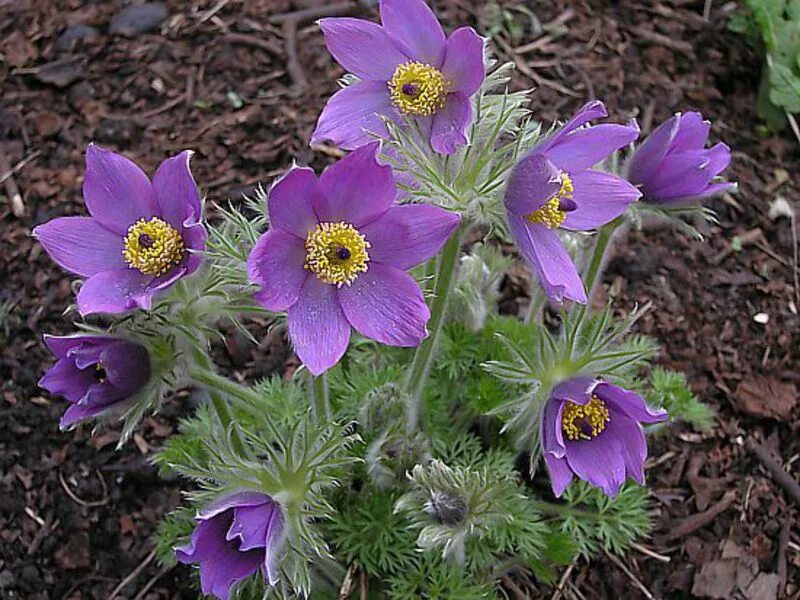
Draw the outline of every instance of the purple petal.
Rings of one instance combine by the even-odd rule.
[[[565,453],[565,449],[561,424],[561,415],[563,408],[563,401],[552,397],[545,404],[540,423],[540,435],[542,450],[556,458],[563,458]]]
[[[604,118],[608,115],[606,109],[602,101],[594,100],[583,105],[567,123],[535,147],[531,153],[538,152],[540,153],[545,152],[552,146],[559,142],[563,137],[582,126],[591,121],[600,118]]]
[[[581,405],[585,405],[590,400],[592,392],[596,385],[596,380],[586,377],[577,377],[562,382],[554,386],[551,396],[561,401],[569,401]]]
[[[38,385],[53,395],[61,396],[73,403],[79,402],[92,384],[97,383],[92,369],[79,370],[71,359],[61,359],[52,367],[46,373],[39,381]]]
[[[388,345],[409,347],[418,345],[427,335],[426,325],[430,314],[419,286],[410,275],[394,267],[377,263],[370,263],[368,271],[362,274],[349,286],[344,286],[337,291],[346,318],[355,329],[364,336]]]
[[[679,115],[677,119],[679,123],[678,130],[672,141],[670,152],[677,152],[700,149],[704,148],[710,132],[711,123],[703,119],[701,113],[692,111]]]
[[[255,295],[259,304],[272,311],[284,311],[297,301],[302,287],[310,273],[304,268],[306,253],[303,241],[294,235],[282,229],[274,229],[261,236],[248,257],[248,274],[250,282],[258,284],[263,288]]]
[[[196,224],[185,226],[181,235],[184,243],[185,248],[189,251],[182,261],[181,266],[185,267],[185,274],[191,274],[200,266],[204,258],[202,253],[205,249],[208,233],[205,227],[201,222]]]
[[[396,108],[392,105],[386,84],[381,81],[361,81],[341,89],[330,98],[323,109],[312,136],[311,143],[315,144],[328,140],[341,148],[353,150],[373,140],[373,134],[383,138],[388,137],[388,130],[384,118],[390,119],[396,122],[400,120],[400,116]]]
[[[465,145],[468,141],[466,134],[466,130],[471,121],[472,115],[471,103],[468,97],[460,92],[447,94],[445,106],[435,114],[433,118],[430,141],[433,150],[442,154],[454,154],[460,146]]]
[[[269,584],[275,586],[279,581],[279,562],[281,557],[286,536],[284,531],[283,518],[280,508],[277,504],[273,511],[268,527],[264,563],[264,568]]]
[[[239,550],[245,551],[257,548],[265,548],[267,544],[268,528],[275,510],[279,510],[274,503],[270,502],[254,506],[238,506],[233,509],[234,516],[230,527],[226,535],[227,540],[234,541],[237,537],[240,541]]]
[[[505,206],[511,214],[521,217],[532,213],[536,211],[557,194],[561,186],[560,171],[544,154],[532,154],[523,158],[512,169],[505,194]]]
[[[679,117],[676,115],[664,122],[646,138],[644,142],[637,148],[632,156],[628,165],[628,176],[630,181],[635,184],[641,184],[651,178],[658,166],[667,154],[678,131],[679,123]]]
[[[33,234],[44,247],[50,257],[61,267],[80,276],[86,277],[105,270],[128,267],[123,257],[124,237],[101,226],[95,219],[87,217],[61,217],[40,225],[33,230]]]
[[[388,35],[407,56],[414,60],[437,67],[441,66],[446,44],[444,32],[438,20],[433,12],[423,0],[380,0],[380,12],[383,28]]]
[[[572,481],[573,477],[573,473],[569,466],[568,462],[566,458],[557,458],[550,453],[544,452],[544,459],[550,476],[552,489],[555,496],[560,497]]]
[[[324,35],[327,47],[334,58],[343,68],[365,80],[375,80],[386,82],[391,79],[398,65],[408,62],[408,58],[389,37],[384,29],[377,24],[363,19],[347,18],[323,18],[318,23]]]
[[[664,421],[669,418],[667,412],[663,409],[653,409],[649,408],[643,398],[637,394],[614,385],[607,383],[599,383],[594,390],[594,394],[599,398],[619,411],[638,422],[653,423]]]
[[[607,423],[606,428],[602,434],[616,437],[621,443],[622,458],[626,469],[626,476],[632,479],[641,485],[644,485],[644,466],[647,455],[647,445],[644,433],[641,426],[635,421],[628,418],[624,415],[611,410],[610,415],[611,420]]]
[[[66,430],[76,423],[84,420],[91,419],[113,408],[108,405],[93,405],[73,404],[67,408],[59,422],[59,429]]]
[[[485,77],[484,56],[484,40],[470,27],[461,27],[452,33],[447,41],[445,58],[442,68],[442,73],[445,79],[450,85],[449,90],[456,92],[461,92],[468,97],[475,93],[480,87]]]
[[[134,163],[125,157],[92,144],[87,147],[86,160],[86,170],[83,188],[84,199],[90,213],[99,223],[117,234],[124,236],[130,225],[139,219],[155,216],[157,207],[155,196],[149,180],[142,170]]]
[[[634,125],[601,124],[579,130],[561,138],[559,142],[551,146],[547,151],[547,157],[561,169],[571,174],[591,167],[605,159],[618,149],[627,146],[639,136],[639,127]]]
[[[106,345],[116,339],[109,336],[93,335],[84,335],[78,334],[66,336],[58,336],[46,334],[43,337],[45,343],[50,351],[59,358],[63,358],[71,354],[70,350],[79,347],[85,343],[89,343],[97,345]]]
[[[417,204],[392,207],[383,215],[361,231],[371,245],[369,251],[370,261],[387,264],[403,270],[407,270],[429,259],[439,251],[458,225],[460,218],[458,214],[430,205]]]
[[[106,372],[106,381],[115,388],[116,393],[122,396],[129,396],[141,389],[150,378],[151,370],[148,350],[140,344],[120,340],[108,346],[100,356],[100,360]]]
[[[656,200],[670,200],[697,197],[701,196],[713,178],[718,172],[720,165],[725,163],[727,146],[722,147],[713,154],[706,150],[700,150],[672,155],[671,153],[663,160],[653,177],[648,181],[644,183],[643,190],[646,198]]]
[[[258,506],[272,501],[268,495],[250,490],[242,490],[222,496],[204,507],[197,515],[197,519],[202,520],[208,520],[230,509],[240,506]]]
[[[316,228],[318,220],[313,207],[315,197],[319,195],[318,180],[313,170],[307,167],[294,167],[274,184],[269,193],[268,200],[268,209],[270,222],[273,229],[282,229],[293,234],[301,239],[305,240],[309,232]]]
[[[606,224],[625,212],[628,206],[641,197],[641,192],[627,181],[605,172],[588,170],[576,173],[572,176],[574,190],[573,199],[576,205],[575,210],[568,212],[563,227],[567,229],[579,231],[588,231]]]
[[[729,166],[731,158],[730,148],[726,144],[719,142],[707,151],[709,162],[707,169],[710,174],[715,177],[717,176]]]
[[[193,222],[200,221],[202,214],[201,201],[195,181],[190,170],[189,162],[193,152],[189,151],[183,151],[178,155],[168,159],[161,163],[153,178],[153,187],[157,202],[159,216],[175,228],[180,231],[186,221]]]
[[[325,170],[320,177],[320,189],[322,193],[315,199],[315,210],[321,222],[347,222],[359,228],[367,225],[386,212],[391,206],[397,195],[397,189],[390,166],[379,163],[377,157],[380,150],[380,143],[373,142],[354,151]]]
[[[350,325],[345,317],[336,294],[336,287],[322,282],[315,276],[307,277],[298,301],[288,310],[289,334],[297,355],[313,375],[317,376],[335,365],[341,358],[347,349],[350,336]]]
[[[566,441],[566,458],[569,466],[578,477],[602,489],[610,497],[615,497],[626,478],[626,467],[622,441],[613,434],[614,430],[609,430],[610,422],[605,429],[599,436],[590,440]]]
[[[152,295],[150,284],[153,280],[152,276],[145,275],[134,269],[126,268],[106,271],[92,276],[84,282],[77,296],[78,309],[81,315],[100,313],[118,314],[136,308],[149,309],[151,305]]]
[[[557,233],[543,225],[527,223],[523,218],[510,215],[509,222],[512,235],[520,252],[537,274],[546,294],[553,302],[560,303],[567,299],[582,303],[587,301],[583,283],[568,253],[559,239]]]

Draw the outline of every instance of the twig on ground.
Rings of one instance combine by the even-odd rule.
[[[133,600],[143,600],[146,595],[159,579],[173,568],[174,565],[165,565],[157,574],[150,579],[147,583],[137,594]]]
[[[581,98],[581,94],[559,83],[541,76],[528,66],[525,61],[518,56],[510,45],[502,36],[498,35],[493,38],[505,56],[512,60],[519,71],[539,85],[551,88],[561,93],[572,97]]]
[[[765,447],[752,439],[748,439],[746,443],[747,448],[757,457],[762,464],[771,474],[773,478],[787,493],[800,506],[800,484],[788,473],[785,470],[779,461],[774,458],[771,452]]]
[[[709,21],[711,12],[712,2],[714,0],[705,0],[703,12],[703,18],[705,21]]]
[[[107,600],[114,600],[115,597],[145,569],[155,556],[155,550],[152,550],[139,565],[120,582],[113,590]]]
[[[562,576],[557,585],[555,591],[552,596],[550,600],[559,600],[563,594],[564,588],[571,574],[575,567],[576,563],[572,562],[565,571]]]
[[[345,1],[327,5],[312,7],[291,12],[272,16],[268,19],[268,23],[273,24],[282,24],[289,20],[293,20],[298,23],[314,20],[325,17],[337,17],[354,15],[361,12],[361,7],[358,2],[350,1]]]
[[[503,575],[501,579],[504,585],[513,592],[514,596],[517,600],[524,600],[530,596],[523,590],[507,575]]]
[[[358,570],[358,564],[354,561],[349,566],[345,574],[344,578],[337,596],[337,600],[346,600],[352,593],[355,587],[355,575]]]
[[[284,50],[281,47],[266,39],[253,35],[241,33],[228,33],[221,37],[222,41],[226,41],[235,44],[246,45],[262,49],[279,58],[285,58]]]
[[[736,490],[729,490],[722,499],[705,511],[691,515],[685,518],[678,520],[673,528],[665,537],[665,541],[673,541],[681,538],[711,523],[716,517],[727,509],[732,504],[736,497]]]
[[[67,483],[62,473],[59,472],[59,480],[63,489],[70,498],[71,499],[78,504],[84,507],[98,507],[106,505],[110,500],[107,491],[107,487],[103,478],[99,471],[96,472],[103,488],[103,496],[100,500],[94,501],[90,501],[84,500],[76,495],[71,489]]]
[[[293,94],[299,95],[308,88],[308,81],[297,54],[297,28],[299,21],[296,19],[287,19],[282,24],[282,33],[284,40],[286,55],[286,69],[290,76],[294,84]]]
[[[16,218],[20,218],[24,216],[25,212],[25,208],[20,191],[13,177],[13,175],[34,159],[39,156],[40,151],[38,150],[28,155],[12,167],[1,144],[0,147],[0,183],[4,183],[5,191],[10,203],[12,212]]]
[[[779,578],[778,593],[778,597],[781,598],[785,596],[785,592],[788,572],[787,569],[787,551],[790,538],[791,528],[791,521],[787,519],[784,523],[779,536],[777,556],[777,573]]]
[[[611,553],[605,552],[606,556],[619,568],[644,595],[649,600],[654,600],[654,595],[649,590],[625,565],[621,560]]]
[[[656,553],[656,552],[646,547],[634,542],[633,541],[630,545],[632,548],[643,554],[647,556],[655,559],[661,562],[667,563],[671,562],[671,558],[668,556]]]
[[[204,13],[200,19],[198,23],[202,24],[213,17],[232,0],[220,0],[216,5]]]
[[[634,26],[628,28],[631,33],[644,40],[653,44],[663,46],[681,52],[690,56],[694,56],[694,50],[691,43],[681,40],[676,40],[654,31],[638,26]]]

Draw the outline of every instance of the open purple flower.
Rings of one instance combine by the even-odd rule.
[[[330,53],[345,69],[359,77],[360,81],[337,92],[325,106],[312,137],[312,143],[329,140],[346,149],[354,149],[370,140],[369,132],[386,137],[388,133],[384,118],[400,123],[402,115],[415,118],[434,151],[450,155],[467,142],[466,130],[472,119],[470,98],[479,88],[485,76],[483,40],[471,27],[458,28],[447,39],[435,15],[423,0],[380,0],[381,25],[365,20],[350,18],[326,18],[319,21]]]
[[[560,241],[556,229],[561,228],[578,231],[588,231],[608,223],[625,211],[628,205],[640,197],[640,192],[625,180],[591,168],[615,151],[635,140],[639,132],[637,125],[602,124],[590,127],[581,127],[591,120],[608,116],[602,101],[594,101],[586,104],[562,127],[537,145],[520,160],[511,172],[505,198],[511,233],[522,255],[537,274],[547,296],[555,302],[562,302],[565,298],[582,303],[586,303],[586,295],[582,281],[568,253]]]
[[[647,445],[641,423],[653,423],[668,419],[667,411],[650,409],[639,395],[601,380],[575,378],[562,383],[555,387],[544,409],[540,427],[540,437],[544,458],[549,471],[554,495],[560,496],[572,480],[573,474],[593,485],[601,488],[610,497],[616,496],[626,479],[631,478],[640,484],[644,484],[644,464],[647,454]]]
[[[430,258],[438,252],[459,222],[458,215],[430,205],[394,205],[397,189],[391,167],[377,163],[379,143],[372,143],[360,148],[327,169],[318,178],[310,168],[292,168],[270,191],[268,205],[271,229],[260,238],[248,258],[249,279],[263,288],[256,294],[257,301],[271,311],[288,311],[289,334],[298,355],[313,374],[317,375],[335,365],[348,348],[351,326],[366,337],[394,346],[416,346],[427,334],[426,326],[430,314],[418,284],[406,271]]]
[[[197,515],[198,525],[192,533],[190,542],[186,545],[175,549],[177,560],[185,564],[199,564],[202,594],[212,595],[221,600],[227,600],[234,585],[260,570],[270,585],[276,585],[279,580],[279,561],[284,540],[284,523],[280,505],[267,495],[252,491],[239,491],[226,496],[213,503]]]
[[[155,173],[152,183],[139,167],[123,156],[90,144],[86,156],[86,171],[83,189],[84,199],[91,217],[67,217],[57,218],[35,228],[34,234],[54,261],[67,270],[86,278],[77,296],[78,309],[82,315],[93,313],[120,313],[137,307],[149,309],[154,295],[197,269],[201,261],[200,251],[204,249],[207,233],[201,222],[201,201],[189,167],[190,152],[186,151],[163,162]]]
[[[66,428],[79,421],[93,417],[114,408],[124,406],[149,380],[151,373],[149,354],[145,347],[137,343],[111,336],[87,335],[59,336],[44,335],[45,343],[58,359],[57,363],[49,369],[39,382],[40,386],[53,394],[62,396],[71,404],[60,421],[61,428]]]
[[[724,182],[712,183],[730,163],[731,155],[729,147],[723,143],[718,143],[709,149],[705,148],[711,125],[709,121],[705,121],[699,112],[677,113],[661,125],[637,148],[627,164],[628,180],[643,191],[643,201],[656,204],[669,204],[701,199],[736,187],[736,183]]]

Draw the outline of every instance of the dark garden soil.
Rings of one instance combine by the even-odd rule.
[[[92,140],[125,153],[151,172],[163,158],[187,147],[196,150],[192,170],[210,202],[234,201],[282,172],[293,160],[319,168],[332,160],[331,152],[310,150],[307,143],[316,117],[341,72],[328,55],[311,14],[286,20],[286,14],[313,4],[306,0],[200,0],[129,7],[128,2],[0,0],[0,180],[0,294],[0,598],[107,598],[116,587],[120,598],[194,598],[185,567],[163,570],[152,558],[150,537],[159,518],[180,501],[179,481],[161,479],[148,461],[195,403],[188,391],[169,401],[159,416],[146,420],[122,452],[113,451],[119,434],[112,429],[94,437],[88,426],[63,434],[56,425],[65,403],[42,394],[36,382],[51,360],[41,343],[42,332],[70,332],[71,278],[54,265],[29,235],[35,225],[57,216],[84,213],[81,197],[84,147]],[[736,2],[692,0],[641,1],[503,0],[522,29],[516,37],[506,30],[493,37],[500,58],[517,62],[516,88],[537,87],[532,99],[537,116],[546,121],[568,114],[588,98],[604,98],[614,119],[636,116],[645,132],[677,110],[696,108],[714,122],[713,136],[735,148],[731,174],[740,184],[740,193],[714,201],[720,226],[705,226],[706,243],[694,242],[666,228],[634,232],[618,243],[596,303],[613,294],[619,307],[654,302],[639,327],[665,344],[659,363],[686,372],[694,391],[719,412],[714,431],[703,435],[680,425],[652,442],[649,478],[654,497],[654,534],[622,560],[604,556],[566,568],[558,589],[538,584],[521,572],[504,579],[506,597],[587,598],[690,597],[767,599],[800,594],[800,501],[777,481],[784,469],[795,482],[800,475],[799,332],[797,275],[792,266],[793,239],[789,218],[769,216],[769,206],[780,196],[800,210],[798,141],[790,135],[759,137],[754,105],[761,63],[742,38],[725,29]],[[255,349],[233,333],[218,353],[222,367],[244,379],[293,368],[285,343],[256,326],[264,341]],[[447,23],[470,23],[487,32],[493,13],[473,0],[436,0],[434,4]],[[520,270],[506,278],[505,310],[522,310],[527,301]],[[327,13],[375,15],[374,9],[345,2],[327,5]],[[18,187],[23,202],[14,207],[8,201]],[[526,7],[545,28],[535,32]]]

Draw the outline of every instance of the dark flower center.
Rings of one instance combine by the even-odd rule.
[[[336,255],[338,259],[342,260],[346,260],[350,258],[351,256],[351,252],[348,248],[344,247],[339,247],[336,252]]]
[[[402,87],[402,93],[409,96],[415,96],[418,91],[418,86],[414,83],[405,83]]]
[[[100,383],[104,382],[107,378],[107,373],[104,367],[101,363],[97,363],[93,374],[96,381]]]
[[[147,248],[151,248],[155,242],[152,237],[146,233],[139,234],[138,242],[141,247]]]
[[[562,432],[570,441],[589,440],[597,437],[605,430],[607,423],[611,421],[609,411],[604,401],[594,395],[584,406],[570,401],[565,402],[562,411]]]

